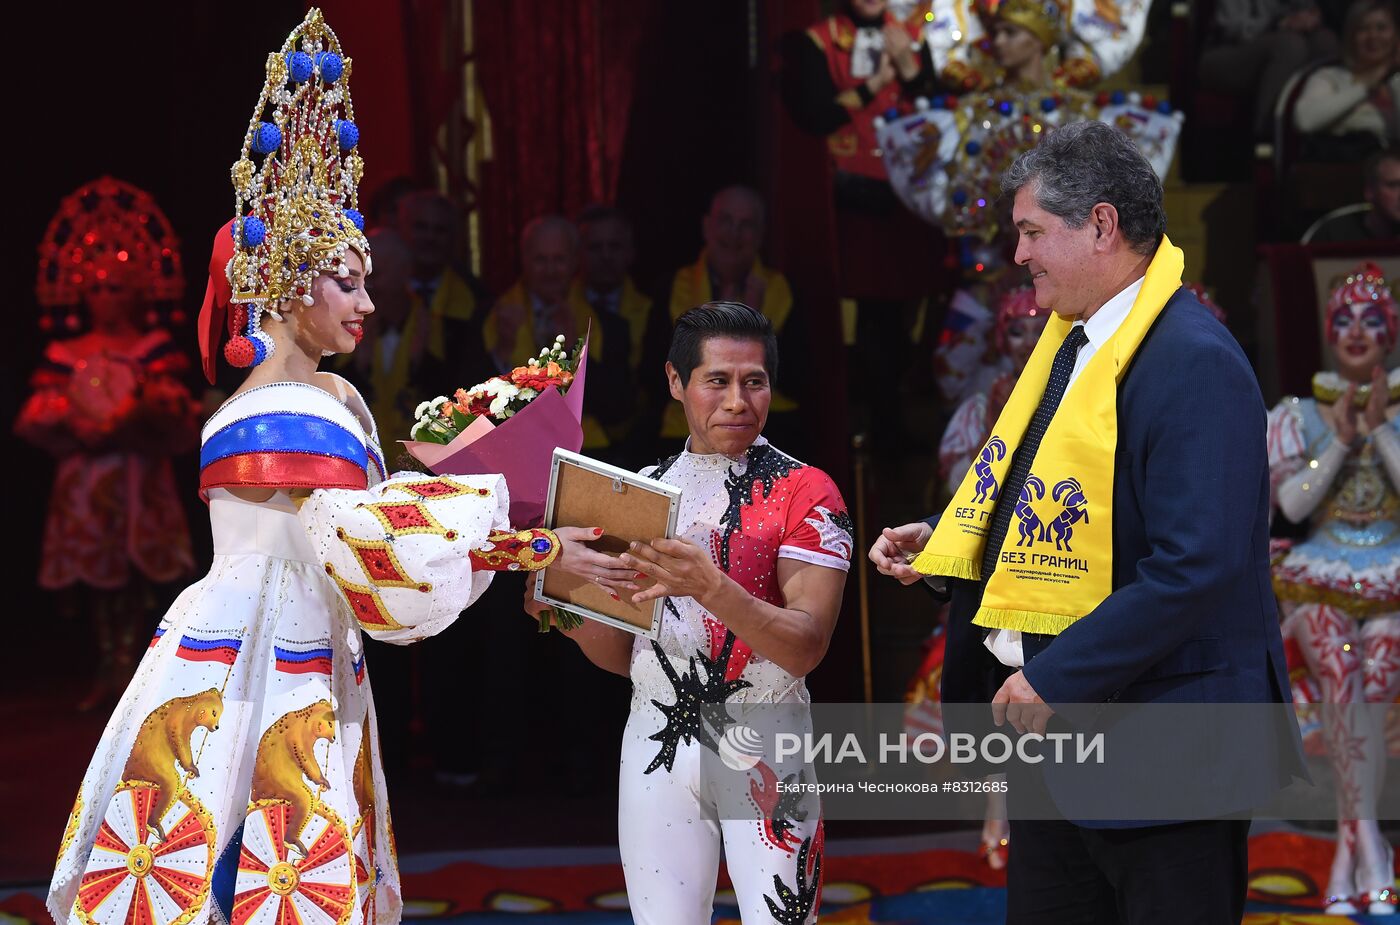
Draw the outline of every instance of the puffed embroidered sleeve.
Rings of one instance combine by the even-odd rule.
[[[500,476],[442,478],[399,476],[366,490],[327,489],[313,492],[298,512],[319,560],[364,630],[382,641],[405,644],[441,632],[485,590],[492,574],[473,569],[472,550],[486,543],[491,531],[505,527],[510,497]]]
[[[404,645],[441,632],[482,594],[496,571],[532,571],[549,565],[558,554],[559,542],[551,530],[516,530],[508,528],[509,495],[504,479],[497,475],[442,477],[398,475],[367,490],[315,490],[298,513],[319,559],[363,630],[383,641]]]

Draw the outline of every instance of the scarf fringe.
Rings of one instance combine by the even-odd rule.
[[[995,629],[1012,630],[1042,635],[1057,635],[1073,624],[1080,617],[1072,615],[1044,613],[1031,611],[982,607],[978,611],[973,621],[975,625]]]
[[[925,575],[938,575],[973,581],[980,580],[980,564],[967,558],[936,554],[925,551],[919,554],[910,565],[914,570]]]

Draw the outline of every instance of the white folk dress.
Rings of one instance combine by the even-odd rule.
[[[342,401],[313,385],[280,382],[235,395],[203,428],[200,489],[209,503],[215,554],[208,575],[182,593],[165,617],[99,742],[62,839],[47,905],[57,922],[178,924],[210,922],[328,925],[399,922],[401,897],[361,629],[390,642],[407,643],[442,630],[489,585],[491,571],[473,571],[469,552],[506,524],[509,498],[500,476],[445,478],[403,475],[386,480],[373,421],[357,392],[342,389]],[[281,489],[266,503],[242,502],[228,488],[259,485],[316,488],[303,500]]]

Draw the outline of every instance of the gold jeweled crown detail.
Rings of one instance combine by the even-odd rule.
[[[260,310],[275,310],[284,300],[297,299],[308,305],[313,302],[312,285],[318,273],[348,274],[345,256],[351,247],[361,254],[369,271],[369,247],[363,232],[364,219],[356,208],[364,163],[357,152],[359,136],[348,86],[352,64],[319,9],[312,7],[278,52],[268,55],[265,81],[243,143],[240,158],[231,169],[236,211],[231,230],[237,246],[227,269],[233,303],[247,303],[246,337],[235,337],[226,352],[234,365],[253,365],[271,352],[271,339],[258,329]]]

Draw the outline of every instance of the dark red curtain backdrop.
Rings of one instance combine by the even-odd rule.
[[[361,131],[360,149],[366,163],[366,174],[359,193],[363,212],[379,186],[394,176],[420,174],[415,159],[421,132],[415,124],[413,63],[425,55],[434,62],[441,60],[437,40],[426,43],[411,42],[406,31],[411,25],[410,10],[415,5],[408,0],[320,0],[312,5],[319,6],[353,62],[351,89],[357,123]],[[296,23],[287,23],[285,33]]]
[[[489,284],[499,291],[513,280],[519,264],[518,239],[520,231],[529,218],[552,211],[571,215],[587,204],[614,199],[627,128],[639,45],[658,5],[640,0],[560,2],[556,0],[514,0],[507,2],[478,2],[473,5],[478,75],[491,117],[492,158],[483,164],[480,200],[483,257]]]

